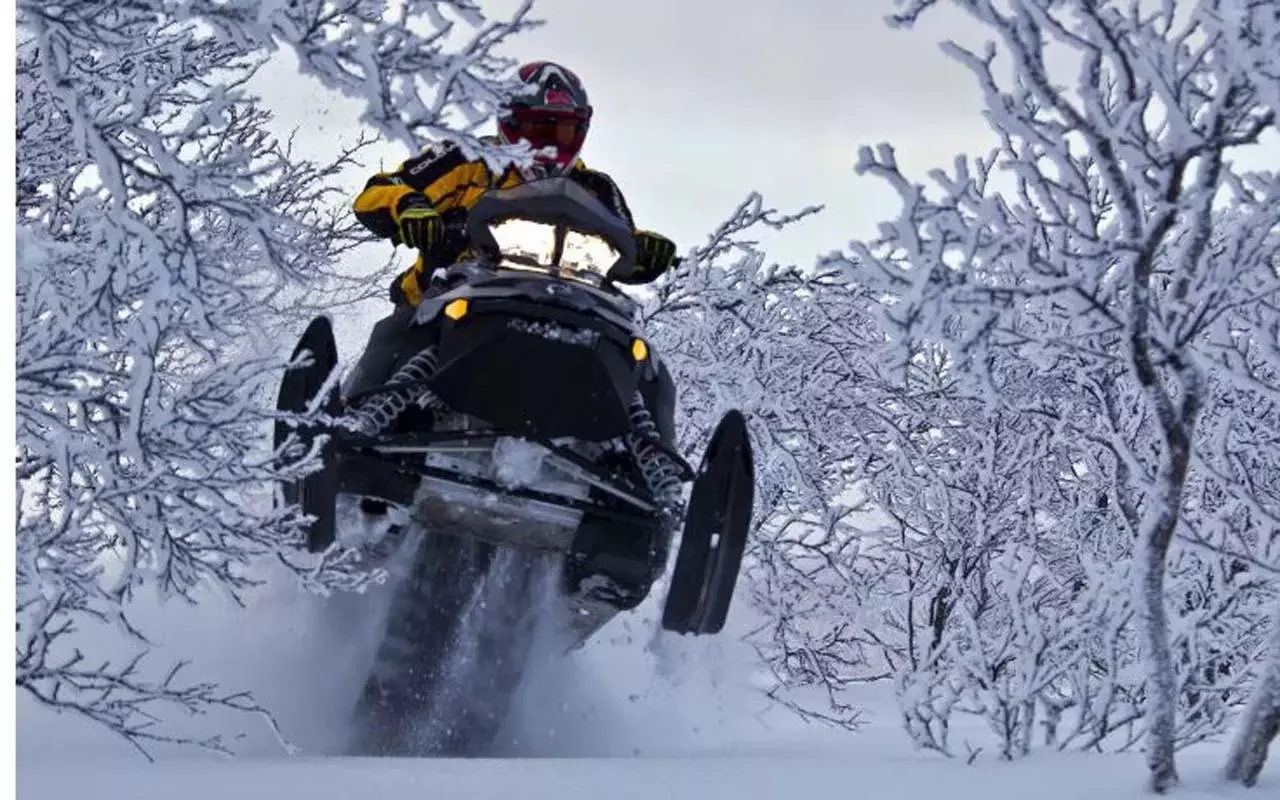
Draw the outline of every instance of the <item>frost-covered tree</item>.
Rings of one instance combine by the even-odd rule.
[[[871,301],[832,282],[833,275],[765,264],[765,252],[749,235],[756,227],[782,228],[818,210],[812,207],[785,217],[766,207],[754,193],[678,268],[660,282],[646,308],[648,327],[679,388],[680,439],[688,458],[696,457],[724,409],[737,406],[747,415],[756,456],[756,514],[744,565],[743,589],[768,622],[748,637],[777,679],[770,694],[804,714],[848,723],[858,711],[839,702],[838,693],[854,675],[847,667],[863,660],[841,626],[827,625],[857,603],[848,596],[860,586],[840,573],[854,558],[859,541],[849,521],[859,505],[841,496],[863,448],[854,441],[864,388],[856,377],[864,372],[862,351],[846,346],[869,332],[850,304]],[[831,709],[793,702],[790,689],[814,686],[824,688],[833,701]]]
[[[1031,494],[1036,481],[1054,481],[1045,432],[1009,413],[999,420],[984,417],[980,401],[956,395],[954,378],[940,360],[913,368],[909,387],[890,381],[874,356],[888,345],[871,312],[876,300],[867,288],[842,277],[835,267],[811,271],[763,267],[759,249],[732,236],[763,213],[755,197],[659,288],[649,310],[651,329],[681,387],[681,414],[688,446],[696,450],[726,404],[747,410],[760,462],[758,512],[744,573],[751,599],[767,621],[749,637],[776,678],[770,694],[804,716],[844,725],[856,725],[859,711],[841,698],[852,683],[913,674],[939,676],[948,669],[973,672],[973,662],[939,664],[940,655],[970,652],[952,632],[952,612],[986,590],[988,572],[1009,547],[1036,544],[1028,518],[1033,504],[1047,511],[1046,501]],[[798,700],[810,686],[825,690],[825,703]],[[971,610],[986,622],[992,604],[982,603]],[[876,526],[875,517],[888,517],[892,524]]]
[[[940,344],[949,348],[959,373],[994,406],[1039,413],[1067,428],[1105,479],[1105,494],[1133,548],[1133,599],[1146,675],[1143,691],[1146,748],[1152,788],[1163,792],[1177,783],[1174,755],[1179,733],[1180,677],[1201,667],[1191,650],[1180,651],[1169,617],[1186,599],[1166,568],[1183,542],[1202,554],[1219,551],[1193,539],[1220,535],[1202,524],[1193,494],[1215,479],[1210,465],[1266,458],[1266,442],[1251,444],[1233,403],[1274,403],[1280,393],[1276,364],[1277,231],[1280,227],[1280,184],[1275,173],[1243,174],[1230,163],[1233,149],[1253,144],[1275,126],[1274,73],[1254,68],[1270,57],[1264,47],[1243,47],[1254,33],[1225,3],[1048,3],[1037,0],[957,0],[956,4],[998,38],[979,54],[949,42],[944,50],[973,72],[986,97],[985,115],[1001,142],[987,157],[957,159],[953,172],[933,171],[931,191],[900,173],[890,146],[862,150],[858,171],[886,179],[903,197],[903,214],[873,243],[855,246],[847,265],[885,294],[885,323],[901,345]],[[1255,560],[1266,558],[1274,538],[1273,505],[1247,501],[1228,512]],[[1018,359],[1057,379],[1057,392],[1007,393],[1000,390],[1002,361]],[[907,0],[893,22],[909,27],[937,1]],[[1050,74],[1049,62],[1073,53],[1077,60],[1075,73]],[[1212,497],[1236,497],[1238,475],[1227,473]],[[1250,3],[1258,25],[1274,8]]]
[[[872,498],[895,522],[891,534],[906,582],[897,599],[881,598],[886,618],[878,637],[904,668],[895,669],[909,732],[923,746],[950,752],[946,736],[952,714],[975,714],[986,720],[999,742],[996,752],[1005,759],[1026,755],[1031,747],[1127,749],[1141,741],[1141,704],[1149,689],[1134,637],[1133,541],[1116,509],[1100,455],[1057,415],[1018,408],[1016,401],[1042,395],[1055,397],[1059,411],[1073,408],[1069,381],[1000,355],[991,370],[1005,405],[961,393],[961,376],[935,365],[937,356],[914,359],[898,407],[920,407],[915,436],[904,435],[872,480]],[[1267,578],[1211,551],[1182,549],[1170,565],[1171,645],[1178,661],[1176,746],[1185,746],[1221,732],[1248,679],[1250,655],[1260,649],[1259,614],[1267,599]],[[1082,402],[1065,419],[1082,419],[1095,412]]]
[[[953,713],[975,714],[987,721],[999,739],[1001,756],[1010,759],[1027,753],[1042,715],[1061,715],[1076,698],[1076,719],[1086,727],[1095,716],[1064,684],[1065,671],[1081,654],[1081,645],[1096,616],[1088,613],[1088,593],[1081,593],[1081,548],[1065,539],[1068,521],[1089,488],[1069,478],[1071,454],[1050,420],[1005,409],[990,409],[980,398],[963,395],[944,349],[929,346],[912,355],[903,385],[884,396],[892,437],[868,478],[872,501],[890,520],[880,535],[888,555],[885,590],[874,599],[883,617],[874,634],[894,674],[907,732],[922,746],[952,755],[948,732]],[[1006,388],[1036,381],[1034,373],[1004,374]]]
[[[1073,472],[1074,457],[1044,416],[986,409],[980,397],[963,394],[942,348],[919,353],[903,384],[875,358],[890,345],[872,315],[876,297],[837,270],[762,269],[759,248],[714,239],[660,286],[649,311],[652,330],[680,384],[688,446],[696,449],[726,403],[747,409],[758,451],[760,503],[744,573],[749,595],[766,622],[749,637],[775,678],[769,694],[806,717],[853,726],[860,715],[841,695],[851,684],[893,676],[900,684],[908,729],[923,745],[950,753],[944,730],[953,713],[979,713],[997,729],[1009,758],[1026,752],[1016,720],[1051,723],[1043,715],[1072,713],[1073,727],[1059,725],[1050,745],[1087,747],[1133,721],[1131,655],[1104,650],[1127,630],[1110,599],[1121,577],[1093,567],[1111,562],[1096,508],[1099,488]],[[957,694],[942,714],[928,701],[957,679],[965,679],[963,704]],[[1016,661],[1006,658],[1035,635],[1041,656]],[[1024,366],[1006,379],[1031,386],[1050,382]],[[1064,676],[1065,654],[1093,665]],[[986,639],[1002,642],[1003,653],[970,646]],[[760,212],[746,204],[733,219],[749,220]],[[1016,703],[1010,692],[1013,685],[1033,684]],[[812,686],[824,690],[825,701],[813,702]],[[1085,576],[1098,579],[1081,592]]]
[[[527,6],[509,23],[489,24],[467,0],[386,4],[365,2],[81,2],[50,5],[23,0],[18,4],[17,87],[17,685],[43,704],[100,722],[142,750],[155,741],[184,741],[224,749],[222,738],[178,735],[158,725],[166,705],[197,713],[216,706],[267,713],[252,698],[205,682],[184,683],[176,669],[151,674],[133,657],[116,662],[89,646],[95,628],[115,632],[144,652],[147,634],[131,622],[131,602],[145,587],[165,598],[191,598],[202,585],[237,594],[249,584],[245,566],[288,550],[300,536],[297,509],[274,509],[268,497],[273,479],[315,466],[305,460],[281,472],[271,458],[267,410],[279,372],[279,342],[263,339],[282,313],[310,311],[298,298],[336,302],[366,290],[335,272],[335,259],[359,240],[347,209],[350,188],[333,183],[361,143],[336,148],[332,164],[302,162],[266,131],[271,115],[244,87],[278,45],[293,47],[308,72],[329,87],[366,99],[366,121],[390,135],[409,136],[474,126],[506,88],[499,74],[511,64],[493,53],[494,46],[526,25]],[[308,568],[314,581],[356,583],[368,577],[339,556]],[[479,28],[471,40],[445,44],[451,15]]]
[[[1277,604],[1272,624],[1268,659],[1262,666],[1253,695],[1242,717],[1241,724],[1228,756],[1226,776],[1229,780],[1240,782],[1247,786],[1254,786],[1265,763],[1268,749],[1276,738],[1280,736],[1280,604]]]

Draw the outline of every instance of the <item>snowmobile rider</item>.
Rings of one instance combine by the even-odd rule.
[[[496,176],[482,159],[468,160],[456,144],[444,141],[409,159],[392,172],[380,172],[371,177],[352,205],[358,220],[374,234],[419,250],[414,265],[397,277],[391,288],[392,314],[375,325],[364,355],[353,370],[342,393],[347,397],[385,379],[396,356],[389,345],[411,318],[433,270],[451,265],[465,255],[468,245],[452,232],[487,189],[513,187],[529,180],[564,175],[576,181],[624,219],[634,232],[637,253],[634,271],[627,283],[648,283],[675,264],[676,246],[669,238],[637,228],[621,192],[609,175],[586,167],[579,155],[585,141],[593,111],[582,83],[573,72],[553,62],[541,61],[521,65],[517,73],[522,89],[499,114],[497,141],[511,145],[525,139],[534,150],[542,150],[530,167],[509,166],[503,174]]]

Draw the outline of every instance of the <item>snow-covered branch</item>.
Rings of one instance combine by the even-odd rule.
[[[131,622],[130,607],[142,587],[190,603],[203,585],[237,597],[253,584],[253,564],[283,561],[317,587],[358,588],[377,577],[336,549],[310,564],[296,555],[303,520],[297,508],[274,508],[274,483],[316,468],[314,453],[282,468],[270,450],[270,401],[282,369],[278,330],[317,306],[355,301],[385,283],[355,281],[337,272],[337,258],[364,238],[349,214],[349,190],[336,180],[368,139],[337,149],[328,164],[304,161],[267,131],[270,115],[245,87],[279,41],[288,44],[332,87],[355,91],[411,114],[369,118],[396,134],[413,135],[447,125],[459,109],[488,109],[504,85],[488,48],[524,23],[490,27],[460,55],[445,49],[443,10],[483,27],[485,22],[470,2],[405,3],[394,18],[381,3],[97,2],[51,5],[22,1],[18,7],[17,96],[17,295],[18,685],[47,705],[101,722],[141,748],[161,740],[225,747],[223,739],[167,733],[155,709],[225,708],[264,713],[250,697],[205,683],[185,684],[173,670],[148,679],[137,660],[103,664],[84,649],[86,630],[105,625],[145,654],[148,638]],[[432,105],[405,106],[415,89],[399,80],[408,73],[441,86]]]

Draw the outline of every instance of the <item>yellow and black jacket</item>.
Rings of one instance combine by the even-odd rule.
[[[420,154],[407,160],[395,170],[374,175],[354,201],[354,211],[359,221],[374,234],[399,244],[399,213],[409,196],[425,197],[445,220],[464,215],[489,188],[508,188],[522,183],[523,179],[516,168],[510,167],[501,175],[495,175],[482,160],[468,160],[456,144],[444,143],[425,150]],[[611,178],[604,173],[589,169],[579,158],[569,175],[621,216],[635,230],[634,220],[621,192]],[[426,269],[425,255],[420,252],[413,266],[398,277],[391,291],[393,302],[417,306],[422,297],[422,278]],[[430,253],[433,267],[450,265],[462,255],[463,246],[454,246],[454,252]]]

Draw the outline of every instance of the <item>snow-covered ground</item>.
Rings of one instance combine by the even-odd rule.
[[[730,635],[714,639],[653,639],[656,602],[614,622],[594,645],[565,659],[540,658],[520,696],[500,748],[504,758],[476,760],[355,759],[322,756],[334,743],[368,657],[372,627],[364,622],[382,603],[378,596],[322,602],[279,587],[260,594],[246,611],[214,598],[195,609],[177,607],[150,615],[151,630],[164,630],[163,656],[197,656],[195,679],[216,677],[229,686],[248,688],[276,710],[285,734],[303,753],[288,756],[266,727],[244,718],[190,720],[192,726],[245,730],[235,759],[160,749],[154,764],[82,721],[55,714],[18,697],[17,795],[25,800],[85,797],[120,800],[297,797],[312,800],[395,797],[524,799],[605,796],[611,799],[783,798],[819,792],[862,798],[1007,798],[1049,800],[1144,797],[1141,756],[1045,755],[1006,765],[982,755],[973,766],[912,750],[898,725],[891,698],[880,688],[866,691],[867,725],[857,734],[806,723],[783,709],[769,707],[753,684],[750,650],[733,635],[750,622],[741,607],[733,617]],[[1178,797],[1280,797],[1280,772],[1273,763],[1253,791],[1218,785],[1221,746],[1210,746],[1182,757],[1184,788]]]
[[[596,797],[617,800],[749,799],[841,796],[893,800],[912,798],[1043,800],[1116,800],[1143,796],[1134,776],[1141,770],[1137,760],[1076,756],[976,767],[901,758],[862,758],[855,749],[842,756],[808,757],[758,756],[726,758],[432,760],[319,759],[248,759],[232,763],[168,762],[157,764],[81,762],[56,768],[20,762],[17,772],[19,799],[87,797],[129,800],[202,800],[206,798],[305,798],[309,800],[399,797],[530,800]],[[1278,788],[1274,779],[1251,790],[1218,788],[1205,773],[1209,766],[1186,758],[1187,785],[1175,796],[1189,800],[1229,797],[1275,798]]]

